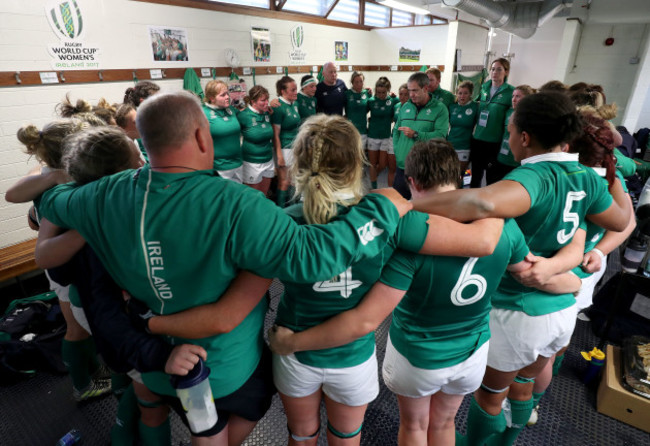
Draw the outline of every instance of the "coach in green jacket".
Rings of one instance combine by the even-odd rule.
[[[479,99],[480,103],[479,116],[471,143],[470,152],[471,171],[472,171],[471,187],[481,187],[482,177],[485,172],[487,184],[491,184],[499,179],[497,175],[493,177],[491,167],[496,164],[496,159],[502,142],[506,112],[511,107],[512,95],[514,91],[514,87],[505,81],[509,73],[510,64],[508,60],[501,58],[493,61],[490,70],[490,80],[482,85]]]
[[[410,198],[410,191],[404,175],[404,161],[415,142],[429,140],[435,138],[445,138],[449,128],[449,116],[447,107],[438,99],[429,95],[428,89],[429,79],[425,73],[417,72],[410,76],[407,83],[409,94],[409,101],[401,106],[396,117],[396,123],[393,130],[393,142],[396,159],[397,169],[393,186],[405,198]]]

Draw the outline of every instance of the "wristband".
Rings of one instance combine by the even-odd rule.
[[[590,251],[595,252],[600,256],[601,260],[603,260],[606,256],[601,250],[597,248],[594,248]]]

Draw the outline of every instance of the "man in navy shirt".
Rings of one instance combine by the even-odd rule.
[[[334,62],[326,62],[323,67],[323,81],[318,84],[315,95],[317,102],[317,111],[320,113],[343,115],[343,112],[346,101],[346,92],[347,88],[344,82],[337,78],[337,70]]]

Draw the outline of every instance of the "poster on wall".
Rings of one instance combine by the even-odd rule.
[[[188,61],[188,43],[187,30],[178,28],[163,27],[157,26],[148,26],[153,58],[154,61]]]
[[[84,16],[85,1],[49,0],[45,5],[45,14],[52,30],[59,39],[57,43],[48,44],[47,49],[52,58],[51,63],[52,68],[56,70],[75,70],[96,69],[100,68],[99,54],[101,53],[99,46],[91,44],[84,39],[85,32],[89,25]]]
[[[408,42],[399,48],[399,62],[420,62],[421,43]]]
[[[335,41],[334,47],[335,53],[335,61],[348,61],[348,42],[346,41]]]
[[[298,25],[291,29],[290,33],[290,37],[292,49],[289,53],[289,61],[290,65],[300,65],[305,64],[306,56],[306,52],[302,50],[302,48],[305,38],[305,34],[304,29],[302,25]]]
[[[270,31],[268,28],[254,27],[251,27],[251,37],[253,57],[254,62],[270,62],[271,48],[271,42]]]

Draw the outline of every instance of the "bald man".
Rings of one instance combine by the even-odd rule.
[[[127,170],[82,186],[63,185],[44,193],[39,202],[41,214],[60,227],[77,229],[94,250],[118,285],[146,305],[156,314],[171,314],[218,300],[240,270],[248,270],[264,277],[275,277],[300,282],[315,282],[329,276],[334,277],[354,262],[380,253],[402,214],[408,210],[409,205],[401,202],[399,213],[387,198],[373,193],[336,221],[327,225],[300,226],[257,191],[217,176],[213,169],[214,150],[208,122],[196,97],[187,92],[158,94],[144,101],[138,110],[136,124],[151,162],[139,170]],[[262,298],[239,325],[230,332],[193,341],[207,350],[206,363],[211,370],[210,383],[219,419],[214,426],[201,432],[192,432],[194,444],[240,444],[267,410],[275,390],[272,383],[269,356],[262,333],[267,303]],[[168,376],[161,372],[142,373],[143,381],[149,389],[178,405]],[[168,337],[172,344],[183,343],[182,338]]]
[[[318,84],[315,95],[317,102],[317,111],[320,113],[343,115],[343,111],[346,103],[346,94],[347,88],[344,82],[338,78],[336,65],[332,62],[328,62],[323,65],[323,81]]]

